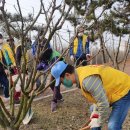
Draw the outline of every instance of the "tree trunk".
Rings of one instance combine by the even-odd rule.
[[[116,60],[114,58],[114,68],[119,70],[120,69],[118,64]]]
[[[19,128],[16,128],[12,126],[13,127],[8,127],[4,130],[19,130]]]
[[[101,50],[102,53],[103,63],[106,63],[105,54],[104,48],[104,44],[103,41],[102,36],[99,35],[100,41],[100,47],[102,51]]]

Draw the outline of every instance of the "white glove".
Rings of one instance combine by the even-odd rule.
[[[100,118],[92,118],[91,121],[88,126],[90,126],[90,128],[94,128],[102,126],[101,125]]]
[[[87,61],[88,60],[89,60],[91,56],[89,55],[91,54],[86,54]]]
[[[91,105],[90,110],[92,112],[90,118],[88,122],[84,124],[84,126],[79,130],[86,130],[92,128],[96,128],[101,126],[101,121],[99,113],[97,110],[97,106],[98,105],[95,104]]]
[[[90,120],[92,121],[88,121],[90,122],[88,125],[88,122],[79,130],[86,130],[92,128],[96,128],[101,126],[100,119],[101,118],[91,118]],[[93,116],[96,117],[98,116]]]
[[[70,57],[71,61],[74,61],[74,56],[72,54]]]
[[[90,56],[90,54],[86,54],[86,58],[88,56]]]
[[[88,126],[90,126],[90,128],[100,127],[101,125],[101,121],[99,113],[97,110],[97,108],[96,104],[93,104],[92,108],[93,106],[92,110],[93,108],[92,112],[93,111],[91,114],[90,119],[91,121]]]

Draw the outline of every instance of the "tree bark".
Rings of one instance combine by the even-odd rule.
[[[8,127],[4,130],[19,130],[19,128],[9,127]]]
[[[100,47],[102,51],[101,50],[102,53],[103,63],[106,63],[105,53],[104,49],[104,45],[103,40],[101,35],[99,35],[100,41]]]

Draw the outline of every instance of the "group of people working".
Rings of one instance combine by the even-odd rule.
[[[22,50],[21,45],[20,43],[16,45],[15,47],[14,40],[13,38],[10,38],[5,41],[2,34],[0,34],[0,86],[3,87],[3,94],[5,95],[0,97],[2,98],[4,102],[9,101],[10,97],[9,99],[9,81],[10,79],[12,84],[12,79],[8,78],[9,73],[12,76],[17,74],[17,70],[16,65],[16,63],[18,67],[21,66],[21,65],[23,61]],[[15,101],[17,103],[19,99],[19,95],[18,93],[14,93],[17,95],[14,95]],[[26,41],[26,45],[28,45],[32,42],[27,38],[24,40]]]
[[[85,129],[90,128],[93,130],[101,130],[104,123],[108,123],[108,130],[122,130],[122,125],[128,113],[128,111],[130,107],[130,76],[129,76],[125,73],[108,66],[104,65],[87,65],[87,58],[90,57],[89,50],[89,40],[84,33],[84,29],[80,26],[77,31],[77,34],[73,41],[72,45],[70,49],[70,59],[75,61],[77,67],[81,63],[82,67],[75,68],[75,67],[71,65],[66,63],[66,61],[62,58],[53,66],[51,70],[52,80],[55,79],[55,84],[51,85],[55,88],[53,89],[54,93],[53,99],[51,103],[51,109],[52,111],[56,111],[58,99],[63,101],[63,98],[60,92],[60,84],[62,83],[65,87],[70,88],[74,85],[72,84],[77,84],[78,87],[81,91],[84,96],[89,102],[93,104],[93,109],[90,118],[90,122],[89,124],[84,126],[81,130],[87,130]],[[49,52],[51,50],[47,50],[43,55],[48,54],[47,55],[51,54],[49,58],[47,59],[43,56],[43,61],[45,58],[50,63],[52,59],[50,57],[54,56],[54,52],[50,53]],[[59,57],[57,54],[52,63]],[[111,108],[111,113],[110,111]]]
[[[60,60],[52,67],[51,71],[51,75],[50,82],[55,79],[55,82],[50,85],[53,92],[53,98],[51,102],[51,111],[54,112],[57,110],[57,102],[64,100],[60,91],[60,85],[63,84],[66,88],[71,88],[75,83],[81,91],[85,98],[90,102],[96,106],[96,110],[94,107],[92,113],[90,117],[90,123],[84,126],[81,130],[86,130],[84,129],[90,128],[93,130],[101,130],[104,123],[108,120],[108,130],[122,130],[122,125],[127,115],[130,105],[130,77],[126,74],[120,71],[104,65],[87,65],[87,59],[90,58],[89,43],[89,38],[84,33],[84,29],[81,25],[77,29],[77,34],[74,38],[72,44],[70,48],[70,59],[75,62],[76,66],[81,65],[81,67],[76,68],[65,61],[64,57],[61,57],[60,53],[54,50],[49,46],[47,46],[46,50],[40,54],[39,59],[39,63],[37,66],[37,70],[40,71],[46,70],[48,68],[58,59]],[[15,59],[12,54],[13,54],[10,48],[9,44],[3,44],[2,35],[0,35],[0,52],[1,50],[0,57],[0,84],[2,84],[4,88],[4,93],[5,99],[9,99],[9,90],[8,86],[9,84],[7,76],[6,67],[10,67],[10,71],[15,65]],[[108,114],[111,106],[111,111],[110,115]],[[37,51],[33,49],[34,55]],[[34,47],[36,49],[36,42]],[[3,49],[5,45],[5,49]],[[6,64],[6,66],[3,65]],[[16,72],[11,72],[14,73]]]
[[[86,58],[85,56],[81,57],[77,57],[81,55],[79,54],[74,52],[78,52],[81,48],[83,49],[83,44],[80,46],[81,41],[85,41],[87,40],[83,40],[85,36],[84,36],[82,28],[80,28],[75,39],[74,40],[72,50],[70,49],[71,54],[72,54],[70,57],[73,61],[75,57],[76,61],[77,60],[76,64],[78,65],[78,64],[82,63],[83,66],[77,68],[63,61],[58,62],[53,66],[51,70],[51,74],[56,81],[55,82],[55,86],[59,86],[62,83],[65,87],[70,88],[74,85],[72,84],[77,84],[78,88],[80,89],[83,95],[87,100],[89,102],[93,104],[91,108],[92,108],[92,112],[90,118],[90,123],[83,126],[84,127],[79,130],[85,130],[89,128],[93,130],[101,130],[103,125],[107,123],[109,124],[107,126],[108,130],[122,130],[122,126],[125,119],[128,113],[130,106],[130,76],[125,73],[108,66],[104,65],[87,65]],[[90,54],[88,53],[83,53],[85,51],[83,50],[82,50],[82,54],[87,56]],[[79,59],[82,61],[78,61]]]

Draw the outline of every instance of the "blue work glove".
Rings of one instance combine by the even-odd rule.
[[[43,62],[39,63],[37,66],[37,70],[41,71],[42,70],[46,70],[48,67],[48,65],[47,65]]]

